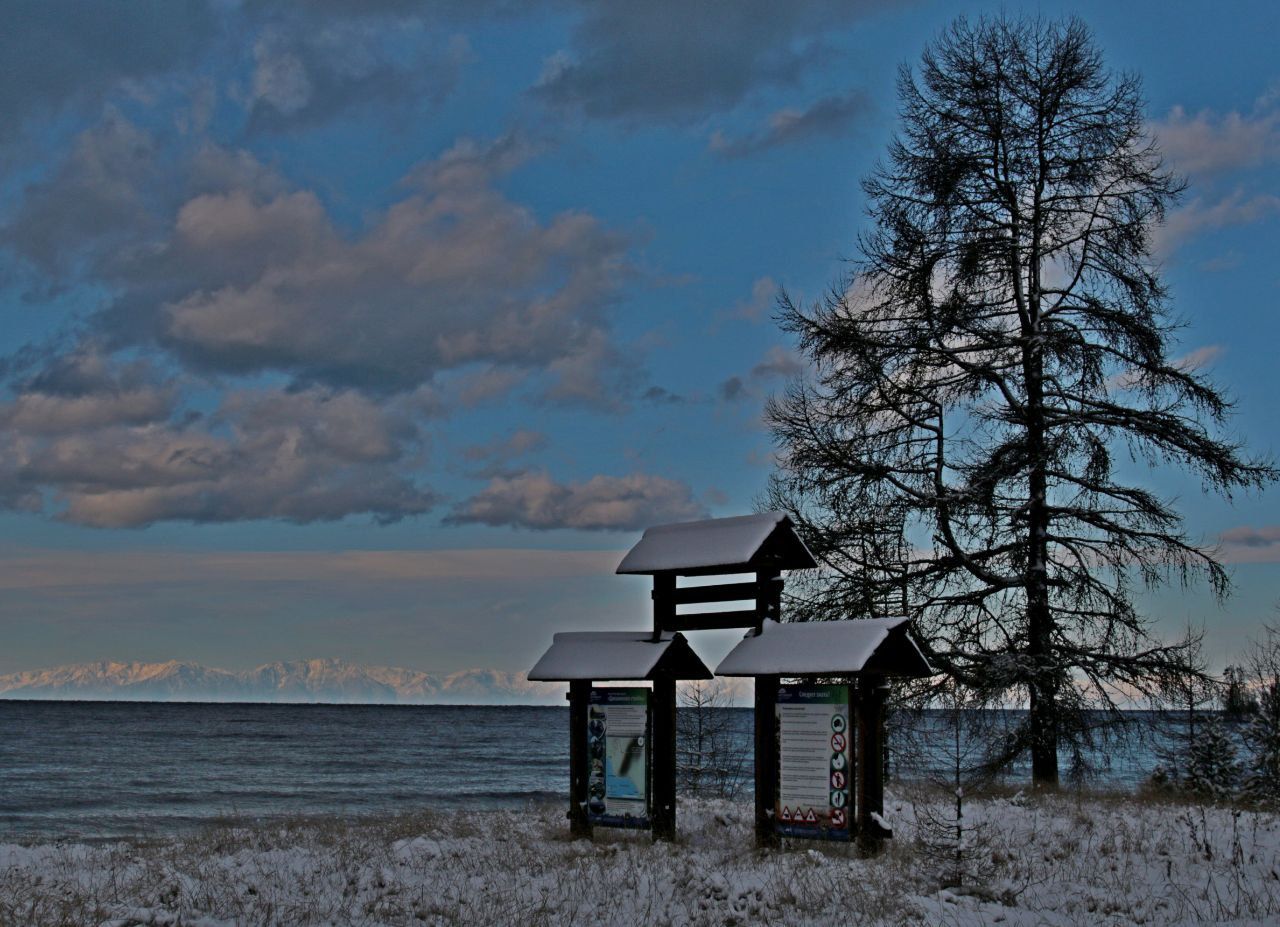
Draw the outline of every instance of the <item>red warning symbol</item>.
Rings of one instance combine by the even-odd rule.
[[[837,753],[842,753],[846,749],[847,743],[845,735],[841,733],[836,733],[832,735],[830,743],[832,750]]]
[[[817,816],[813,808],[809,808],[804,816],[804,821],[807,823],[817,823]]]
[[[793,819],[789,807],[784,806],[780,814],[781,821],[785,822],[789,822]]]
[[[844,828],[847,822],[845,809],[836,808],[831,811],[831,826],[834,828]]]
[[[834,789],[844,789],[846,782],[846,777],[843,771],[836,770],[831,773],[831,787]]]

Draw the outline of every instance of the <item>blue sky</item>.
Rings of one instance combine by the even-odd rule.
[[[643,581],[610,574],[646,523],[749,512],[769,477],[771,442],[761,423],[762,402],[802,366],[770,318],[777,288],[811,299],[840,278],[866,220],[858,183],[882,154],[895,122],[894,73],[959,13],[1078,13],[1091,27],[1111,66],[1143,75],[1152,130],[1191,186],[1157,241],[1183,331],[1179,353],[1201,361],[1239,404],[1230,429],[1260,453],[1276,453],[1277,232],[1280,218],[1280,74],[1273,51],[1280,18],[1273,3],[975,4],[863,2],[511,2],[189,3],[11,3],[0,45],[0,313],[0,672],[96,659],[189,659],[237,669],[276,659],[325,655],[430,670],[527,668],[555,630],[643,625],[648,597]],[[1280,600],[1280,493],[1222,502],[1176,472],[1137,475],[1181,503],[1190,531],[1234,565],[1237,593],[1222,609],[1201,591],[1165,590],[1146,600],[1160,634],[1203,623],[1214,663],[1232,658]],[[696,642],[713,661],[728,642],[716,635]]]

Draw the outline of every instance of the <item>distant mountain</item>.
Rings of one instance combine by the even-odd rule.
[[[188,701],[322,702],[400,704],[564,704],[562,685],[531,682],[523,674],[487,669],[471,669],[443,675],[398,668],[358,665],[335,659],[273,662],[241,673],[184,662],[145,663],[100,661],[0,676],[0,699]]]

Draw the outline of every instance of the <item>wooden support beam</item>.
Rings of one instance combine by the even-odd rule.
[[[680,614],[665,620],[663,624],[663,630],[678,631],[714,630],[752,627],[755,621],[756,611],[751,610],[712,612],[696,614]]]
[[[676,836],[676,691],[675,680],[668,675],[654,680],[651,701],[651,812],[652,835],[655,841],[674,841]]]
[[[760,589],[760,594],[757,599],[754,619],[752,623],[758,633],[762,630],[764,621],[768,619],[776,621],[780,621],[781,596],[783,588],[783,581],[778,570],[770,570],[758,572],[755,585]]]
[[[776,794],[778,778],[778,752],[776,710],[779,682],[778,676],[756,676],[755,681],[754,737],[755,765],[755,834],[757,848],[779,847],[780,839],[775,828]]]
[[[858,745],[856,764],[858,793],[857,800],[858,844],[863,855],[873,855],[882,848],[884,839],[892,836],[892,832],[880,824],[873,815],[882,817],[884,808],[884,719],[888,688],[883,676],[867,675],[859,678],[857,703]]]
[[[591,686],[591,681],[570,681],[568,697],[570,705],[569,717],[570,735],[570,790],[568,815],[570,826],[571,838],[591,838],[592,828],[587,816],[589,765],[587,742],[588,715]]]
[[[670,625],[676,614],[675,594],[676,590],[676,576],[671,573],[658,573],[653,576],[654,586],[652,597],[654,605],[653,626],[653,641],[659,640],[662,632],[668,630],[678,630]]]

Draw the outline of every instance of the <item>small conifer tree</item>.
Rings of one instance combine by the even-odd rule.
[[[1195,738],[1191,741],[1184,784],[1187,790],[1202,798],[1216,802],[1229,799],[1234,795],[1240,780],[1241,768],[1235,743],[1219,717],[1211,716],[1204,719]]]

